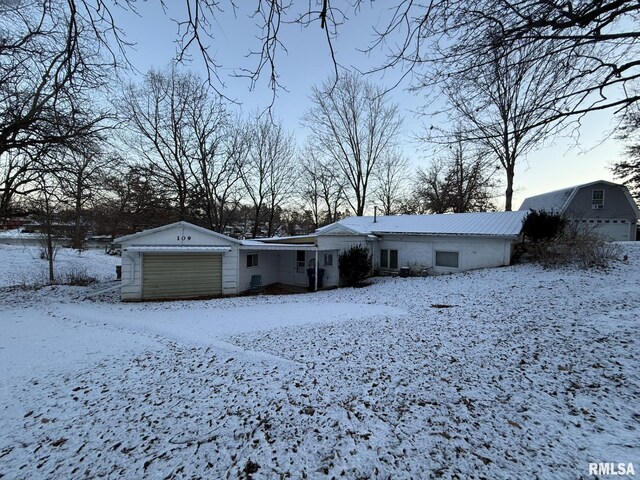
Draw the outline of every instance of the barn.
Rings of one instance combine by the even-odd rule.
[[[609,241],[635,241],[640,210],[626,186],[602,180],[600,180],[526,198],[519,210],[523,211],[534,210],[558,214],[564,217],[569,223],[579,230],[596,234]]]

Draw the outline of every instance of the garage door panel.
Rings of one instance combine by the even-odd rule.
[[[159,254],[144,254],[143,259],[143,299],[184,298],[221,295],[222,291],[222,254],[177,254],[173,255]]]

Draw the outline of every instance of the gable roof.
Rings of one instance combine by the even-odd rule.
[[[579,190],[583,188],[587,188],[599,184],[604,184],[609,186],[622,188],[621,189],[638,215],[640,212],[627,187],[623,185],[603,180],[596,181],[578,185],[526,198],[523,202],[519,210],[535,210],[539,211],[543,210],[549,213],[555,213],[560,214],[564,213]]]
[[[328,235],[333,233],[337,225],[361,235],[374,234],[405,234],[428,235],[462,235],[485,236],[516,236],[521,233],[523,220],[529,212],[526,211],[516,211],[512,212],[488,212],[445,214],[378,216],[375,221],[373,216],[359,217],[349,217],[317,230],[317,235]]]
[[[236,239],[190,223],[185,221],[180,221],[146,230],[129,235],[114,239],[114,243],[119,243],[128,242],[147,235],[164,231],[176,227],[188,228],[204,234],[209,235],[215,238],[219,238],[227,240],[234,243],[240,243],[240,241]]]

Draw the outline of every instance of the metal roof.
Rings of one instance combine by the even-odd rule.
[[[616,187],[620,188],[637,214],[640,215],[640,212],[627,187],[623,185],[603,180],[599,180],[592,182],[586,183],[526,198],[523,202],[519,210],[524,211],[532,210],[543,211],[551,213],[563,214],[579,190],[588,187],[599,184],[604,184],[612,187]]]
[[[512,212],[488,212],[445,214],[417,215],[377,216],[376,221],[373,216],[359,217],[350,217],[317,230],[317,235],[329,234],[339,226],[359,234],[409,234],[432,235],[466,235],[489,236],[516,236],[520,234],[522,227],[522,223],[528,212],[524,211],[516,211]]]

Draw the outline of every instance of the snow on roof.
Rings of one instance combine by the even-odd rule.
[[[551,213],[555,213],[562,214],[568,206],[575,195],[580,189],[598,184],[605,184],[611,186],[622,188],[632,204],[635,205],[628,192],[628,189],[623,185],[603,180],[599,180],[541,194],[529,197],[524,200],[519,210],[532,210],[545,211]]]
[[[238,243],[240,242],[236,239],[190,223],[185,221],[180,221],[145,230],[129,235],[114,239],[114,243],[122,243],[131,241],[150,234],[156,233],[176,227],[181,227],[191,229],[213,237],[222,238],[234,243]]]
[[[543,210],[549,213],[562,213],[568,204],[574,193],[577,187],[572,187],[530,197],[525,199],[519,210],[523,211],[534,210],[541,211]]]
[[[374,217],[350,217],[317,230],[318,234],[328,234],[338,226],[360,234],[368,234],[372,233],[385,234],[399,233],[412,234],[453,235],[516,236],[521,232],[523,220],[527,214],[526,210],[513,212],[488,212],[445,214],[416,215],[378,216],[374,223]]]

